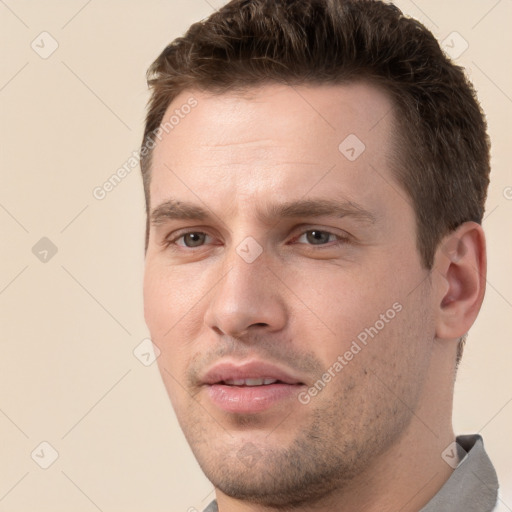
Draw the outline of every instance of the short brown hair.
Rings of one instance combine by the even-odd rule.
[[[143,143],[143,147],[158,128],[169,105],[178,94],[191,88],[216,93],[241,90],[271,82],[293,85],[340,84],[362,80],[372,82],[390,94],[395,106],[399,133],[395,139],[394,175],[410,197],[416,216],[418,249],[425,267],[432,268],[435,252],[441,239],[465,221],[482,222],[490,172],[489,156],[490,148],[485,119],[474,90],[461,68],[447,58],[432,33],[416,20],[406,17],[396,6],[377,0],[233,0],[205,20],[192,25],[186,34],[168,45],[148,70],[148,81],[151,91]],[[151,151],[140,159],[149,221]],[[150,231],[148,222],[146,236],[146,248]]]

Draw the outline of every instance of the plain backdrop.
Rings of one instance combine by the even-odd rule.
[[[196,463],[177,424],[155,364],[148,365],[142,342],[148,337],[142,306],[144,207],[140,172],[137,166],[100,201],[92,192],[128,161],[140,144],[147,98],[145,70],[167,44],[222,3],[211,0],[45,0],[0,0],[0,88],[1,150],[0,221],[1,231],[0,308],[1,314],[0,407],[0,511],[174,511],[201,510],[213,497],[213,490]],[[474,83],[487,116],[492,140],[492,179],[484,224],[488,239],[489,265],[487,294],[481,314],[472,328],[456,385],[454,423],[457,434],[480,432],[499,474],[505,510],[512,510],[512,383],[512,271],[512,185],[511,160],[512,80],[510,63],[512,4],[509,0],[399,0],[398,6],[424,23],[455,52]]]

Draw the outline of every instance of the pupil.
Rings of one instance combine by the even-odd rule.
[[[308,242],[318,245],[318,242],[323,243],[327,243],[329,240],[329,233],[315,230],[308,232],[307,236],[308,240]]]
[[[184,236],[185,245],[189,247],[195,247],[201,245],[201,244],[204,240],[204,236],[206,236],[202,233],[189,233]]]

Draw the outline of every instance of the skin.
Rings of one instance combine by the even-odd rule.
[[[169,105],[169,113],[194,96],[199,105],[155,146],[150,189],[151,211],[170,199],[190,202],[209,211],[212,219],[165,219],[151,226],[144,279],[145,318],[153,340],[161,351],[157,364],[181,426],[202,469],[215,487],[220,511],[417,511],[434,496],[453,471],[440,455],[454,439],[451,418],[457,339],[466,333],[479,312],[485,289],[485,242],[481,226],[468,221],[441,242],[432,271],[425,269],[416,247],[415,215],[407,195],[393,176],[390,159],[394,129],[392,103],[385,93],[367,83],[292,87],[270,84],[241,93],[212,94],[186,90]],[[305,406],[294,396],[256,415],[227,413],[213,404],[199,378],[218,360],[246,361],[254,358],[275,363],[299,378],[309,389],[359,335],[397,302],[403,309]],[[358,205],[374,217],[373,223],[356,216],[265,217],[268,206],[304,199],[326,199]],[[337,147],[350,134],[356,134],[367,148],[355,161],[349,161]],[[250,264],[236,250],[247,236],[257,241],[263,252]],[[207,234],[182,238],[183,230]]]

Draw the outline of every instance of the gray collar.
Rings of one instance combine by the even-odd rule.
[[[456,441],[460,462],[448,480],[436,495],[419,512],[436,512],[440,511],[447,512],[489,512],[493,510],[497,501],[498,482],[495,470],[487,454],[484,449],[482,437],[478,435],[457,436]]]

